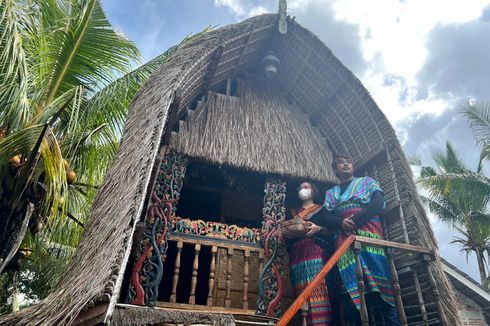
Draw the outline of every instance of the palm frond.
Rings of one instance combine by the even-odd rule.
[[[432,156],[434,160],[442,172],[449,173],[459,173],[468,170],[461,159],[457,154],[454,149],[453,145],[448,141],[446,144],[446,151],[443,153],[436,153]]]
[[[3,124],[0,128],[8,130],[17,130],[23,126],[29,118],[31,114],[27,95],[30,76],[28,70],[23,35],[30,29],[26,13],[23,7],[17,4],[16,0],[5,0],[0,2],[0,119]]]
[[[421,178],[418,182],[423,187],[435,194],[446,196],[449,200],[465,202],[464,206],[468,206],[468,211],[479,211],[484,212],[487,204],[490,200],[490,179],[486,177],[482,174],[469,171],[466,171],[462,173],[442,173],[437,175]]]
[[[122,129],[129,105],[136,93],[148,79],[173,53],[196,37],[208,32],[212,28],[208,27],[198,34],[186,37],[178,44],[171,47],[163,53],[134,70],[115,80],[91,96],[86,106],[89,120],[88,125],[98,125],[105,122],[114,136],[119,139],[122,134]]]
[[[462,225],[464,221],[460,211],[450,202],[440,197],[434,197],[432,198],[425,196],[420,195],[420,199],[425,206],[442,221],[454,227],[458,225]]]
[[[483,163],[486,161],[490,161],[490,143],[489,143],[482,146],[479,160],[477,170],[478,173],[483,173]]]
[[[74,86],[83,85],[90,89],[96,89],[102,85],[108,84],[118,75],[128,72],[133,64],[139,60],[140,54],[135,45],[123,36],[115,31],[108,20],[98,0],[56,1],[40,1],[41,13],[46,17],[40,20],[44,25],[44,36],[50,45],[45,51],[44,56],[47,57],[44,69],[49,76],[48,81],[44,87],[44,102],[48,104],[61,93],[65,92]],[[53,26],[49,18],[55,12],[64,12],[65,18],[59,21],[58,26]]]
[[[486,102],[472,103],[470,102],[464,107],[462,112],[465,117],[469,123],[470,127],[477,142],[483,146],[490,146],[490,102]]]
[[[44,127],[43,125],[34,125],[34,126],[26,128],[9,135],[6,137],[0,140],[0,168],[6,169],[9,159],[16,155],[26,155],[31,151],[40,135]],[[0,174],[0,181],[5,174],[3,170]]]

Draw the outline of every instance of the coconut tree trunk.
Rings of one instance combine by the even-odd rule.
[[[18,281],[18,276],[19,272],[14,272],[13,279],[13,283],[12,302],[12,312],[15,312],[20,310],[19,294]]]
[[[28,228],[28,226],[34,207],[32,204],[27,204],[17,209],[13,209],[8,208],[0,214],[0,225],[1,229],[0,240],[0,274],[5,270],[9,263],[16,253],[20,246]],[[0,209],[5,208],[0,206]]]
[[[483,253],[481,250],[477,249],[476,252],[477,259],[479,270],[481,281],[482,286],[484,286],[487,278],[486,273],[486,271]]]

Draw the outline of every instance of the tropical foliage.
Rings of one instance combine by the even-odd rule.
[[[0,5],[0,273],[7,272],[8,276],[2,275],[3,288],[15,287],[22,261],[31,281],[42,278],[41,271],[56,265],[60,271],[78,243],[93,198],[116,152],[130,101],[143,83],[183,42],[134,70],[140,59],[140,52],[134,44],[111,26],[98,0],[1,0]],[[38,288],[31,297],[43,296],[46,289]],[[57,278],[53,276],[48,286]]]
[[[490,179],[485,176],[483,166],[490,158],[490,106],[486,104],[477,105],[469,103],[462,112],[468,120],[476,140],[481,147],[481,154],[475,172],[467,168],[450,143],[446,143],[446,152],[434,154],[433,158],[437,165],[437,171],[430,167],[423,167],[421,171],[421,178],[418,183],[428,192],[428,196],[421,196],[429,209],[439,218],[457,229],[460,235],[451,242],[461,244],[462,250],[468,255],[474,253],[477,259],[481,283],[486,284],[489,276],[488,259],[490,252],[490,214],[489,210],[490,192]]]

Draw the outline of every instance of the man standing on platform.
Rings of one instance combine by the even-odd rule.
[[[377,181],[369,177],[354,177],[352,158],[346,154],[337,154],[333,165],[340,183],[327,191],[324,204],[328,214],[319,214],[319,219],[314,219],[309,227],[309,235],[316,233],[319,226],[329,227],[335,231],[335,242],[337,248],[347,237],[352,234],[379,239],[384,239],[384,230],[380,214],[385,205],[383,193]],[[373,305],[379,307],[383,314],[385,325],[394,326],[400,326],[397,314],[393,289],[388,261],[384,249],[363,244],[360,254],[360,259],[362,266],[365,289],[366,302],[368,306]],[[356,325],[361,325],[360,308],[360,293],[357,284],[355,255],[353,249],[349,249],[341,258],[337,264],[340,276],[339,284],[346,307],[346,316],[350,323]]]

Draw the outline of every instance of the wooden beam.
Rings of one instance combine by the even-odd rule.
[[[210,65],[209,64],[208,72],[207,72],[202,84],[202,89],[205,93],[206,92],[214,77],[216,71],[218,67],[221,60],[222,54],[223,56],[224,47],[225,46],[221,45],[219,46],[218,46],[213,55],[212,61]]]
[[[255,315],[255,310],[246,309],[248,310],[236,308],[229,308],[214,306],[208,306],[196,304],[191,305],[189,304],[175,303],[163,302],[157,301],[155,309],[162,308],[168,309],[169,307],[170,309],[189,310],[202,312],[217,313],[215,312],[224,313],[250,315]]]
[[[369,326],[369,319],[366,300],[365,295],[365,285],[363,276],[363,272],[362,263],[360,257],[361,250],[362,246],[360,242],[355,241],[353,251],[354,251],[355,261],[356,280],[359,293],[360,305],[359,313],[360,311],[361,322],[362,326]]]
[[[414,252],[423,254],[427,254],[433,256],[434,254],[432,250],[423,247],[402,243],[372,238],[361,236],[356,236],[356,241],[361,242],[359,243],[375,246],[388,248],[392,248],[407,251]]]
[[[82,326],[95,325],[103,322],[104,317],[109,305],[108,301],[96,305],[93,307],[83,311],[81,311],[75,319],[73,323],[74,326]]]
[[[374,148],[366,154],[362,156],[362,159],[361,159],[354,164],[354,170],[356,171],[360,171],[364,170],[370,165],[385,155],[386,155],[386,150],[382,145],[378,145],[378,146]]]
[[[241,63],[242,65],[242,60],[243,54],[247,51],[249,44],[250,40],[252,36],[256,31],[255,27],[255,23],[250,27],[251,31],[248,35],[245,42],[244,41],[244,46],[242,49],[242,50],[238,56],[238,61],[235,66],[235,67],[231,76],[234,77],[235,77],[240,68]]]
[[[251,243],[247,243],[242,241],[234,240],[224,239],[194,235],[190,235],[179,233],[170,233],[167,241],[181,241],[185,243],[197,244],[201,244],[203,246],[210,246],[208,247],[216,246],[226,248],[232,248],[238,250],[249,250],[253,252],[262,252],[263,248],[259,244]]]
[[[287,33],[287,4],[286,0],[279,0],[279,6],[278,10],[279,14],[278,27],[279,32],[283,35]]]
[[[170,106],[168,115],[169,115],[164,133],[162,140],[162,142],[161,147],[169,144],[171,136],[171,134],[178,120],[178,113],[180,104],[183,96],[183,91],[179,88],[177,89],[176,89],[174,94],[174,98],[171,105]]]

